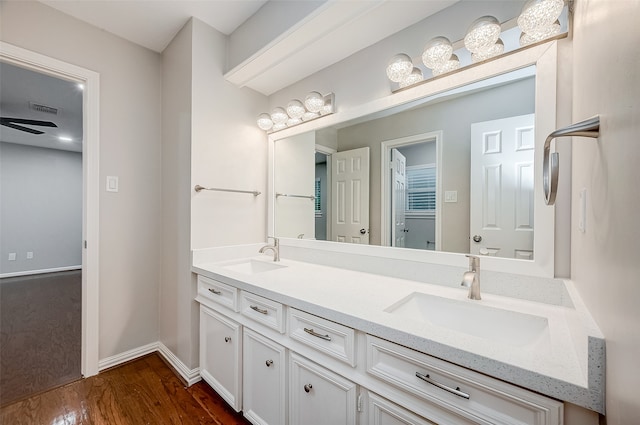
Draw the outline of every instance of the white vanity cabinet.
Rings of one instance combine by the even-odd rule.
[[[202,305],[200,305],[200,373],[202,378],[232,407],[239,412],[242,408],[242,370],[241,366],[242,354],[242,328],[240,324]]]
[[[357,416],[356,401],[357,397],[356,384],[298,355],[292,353],[290,357],[289,424],[320,425],[334,424],[347,425],[355,425]]]
[[[437,425],[436,423],[427,420],[403,408],[398,405],[387,400],[374,393],[365,390],[361,394],[364,401],[363,412],[363,419],[359,424],[382,425]]]
[[[243,336],[243,414],[251,422],[256,425],[287,425],[286,408],[286,373],[287,369],[286,356],[286,349],[282,346],[255,332],[245,328]]]

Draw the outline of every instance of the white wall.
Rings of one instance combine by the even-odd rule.
[[[82,153],[41,148],[0,142],[0,274],[23,272],[30,272],[78,266],[82,265]],[[8,261],[8,253],[16,253],[16,261]],[[33,259],[27,259],[27,252],[33,252]]]
[[[580,293],[605,336],[607,361],[606,380],[606,424],[619,425],[637,423],[640,413],[640,404],[636,393],[640,377],[640,307],[640,225],[638,220],[640,205],[640,142],[640,84],[637,79],[640,74],[640,32],[637,27],[640,20],[640,0],[577,0],[574,21],[573,59],[573,118],[577,121],[599,114],[601,119],[601,135],[598,140],[579,138],[573,138],[572,233],[572,276]],[[586,233],[577,230],[579,194],[583,187],[587,189]]]
[[[100,177],[104,184],[107,175],[119,176],[120,189],[119,193],[107,193],[103,188],[99,195],[100,213],[99,299],[100,307],[99,355],[101,359],[156,341],[158,337],[157,325],[161,222],[160,209],[161,193],[160,144],[161,68],[160,55],[75,19],[40,3],[30,2],[0,2],[0,37],[2,41],[98,72],[100,76]]]

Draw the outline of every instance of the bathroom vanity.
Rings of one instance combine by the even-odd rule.
[[[569,281],[529,277],[496,272],[482,272],[482,300],[470,300],[460,282],[466,267],[464,256],[456,256],[451,265],[394,259],[386,247],[367,247],[366,255],[340,252],[334,244],[296,240],[280,240],[281,261],[273,262],[273,256],[257,254],[261,244],[214,248],[192,251],[192,271],[196,273],[200,308],[200,375],[235,409],[257,424],[537,424],[563,424],[563,400],[602,413],[604,404],[604,340]]]

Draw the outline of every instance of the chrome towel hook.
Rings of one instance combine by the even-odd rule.
[[[599,137],[600,120],[599,116],[595,116],[584,121],[557,130],[553,132],[546,138],[544,146],[543,171],[543,186],[546,205],[554,205],[557,191],[559,160],[559,156],[557,152],[551,153],[550,150],[551,141],[557,137],[563,137],[576,136],[594,138]]]

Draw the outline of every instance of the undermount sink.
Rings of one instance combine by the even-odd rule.
[[[222,265],[222,267],[228,270],[242,273],[247,274],[252,274],[261,273],[274,270],[280,269],[286,267],[286,266],[274,262],[258,261],[260,260],[249,259]]]
[[[410,320],[426,321],[435,326],[500,343],[522,347],[533,344],[544,338],[549,338],[549,324],[547,318],[483,305],[481,301],[451,299],[427,294],[415,292],[383,310],[393,315]]]

